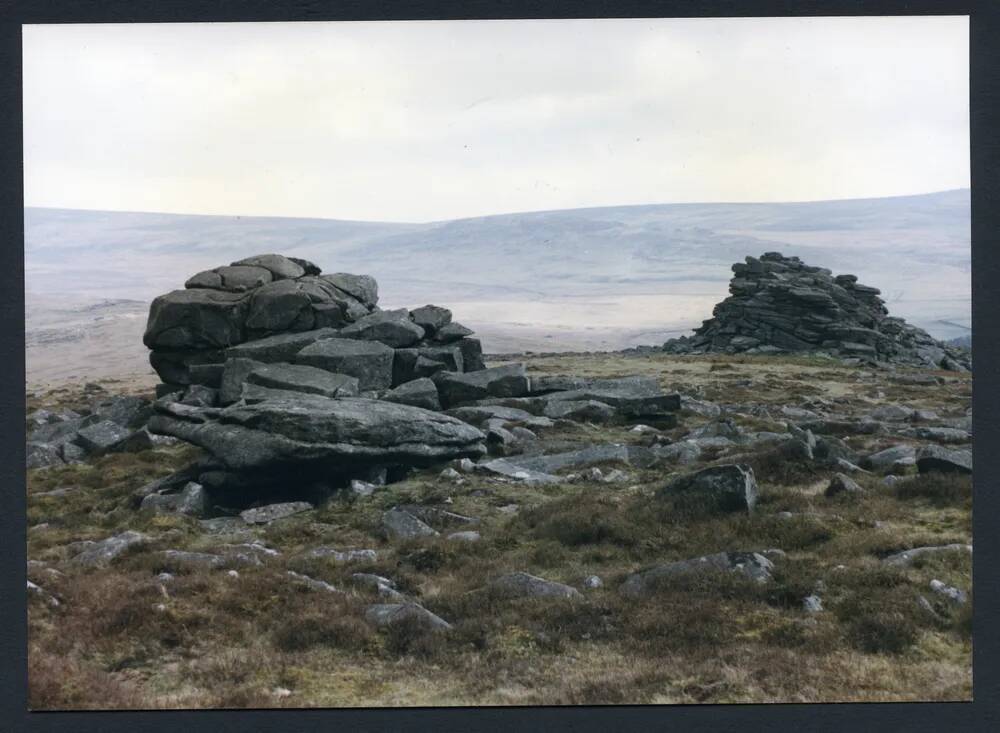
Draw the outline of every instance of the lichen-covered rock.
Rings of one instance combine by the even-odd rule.
[[[971,474],[973,469],[972,456],[971,450],[950,449],[935,445],[927,445],[920,449],[916,456],[916,463],[920,473],[926,473],[934,471],[952,473]]]

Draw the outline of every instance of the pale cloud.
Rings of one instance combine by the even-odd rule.
[[[968,186],[968,22],[964,17],[867,18],[112,25],[27,26],[24,30],[25,200],[28,205],[104,209],[421,221],[504,212],[620,204],[743,200],[776,201],[896,195]]]

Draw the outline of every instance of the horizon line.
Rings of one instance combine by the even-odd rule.
[[[419,226],[507,216],[532,215],[572,211],[590,211],[603,209],[699,206],[743,206],[800,205],[914,198],[967,191],[971,192],[971,185],[923,192],[880,196],[774,201],[704,201],[663,203],[610,204],[548,209],[533,209],[418,221],[402,221],[343,218],[327,216],[295,216],[289,215],[200,213],[120,209],[95,209],[74,207],[23,205],[22,209],[122,214],[140,214],[216,218],[279,219],[324,221],[367,224],[387,224]]]

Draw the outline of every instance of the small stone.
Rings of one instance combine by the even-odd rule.
[[[816,595],[811,595],[803,598],[803,608],[806,612],[813,613],[821,612],[823,609],[822,603],[820,597]]]
[[[227,571],[227,575],[232,578],[239,578],[239,572],[235,570],[231,569]]]
[[[458,471],[453,468],[448,467],[444,469],[439,475],[440,478],[453,481],[461,481],[462,479],[461,475]]]
[[[448,535],[447,539],[452,541],[469,542],[478,542],[481,538],[480,533],[476,531],[460,531]]]
[[[603,586],[603,581],[599,576],[595,575],[590,575],[584,578],[582,585],[586,588],[591,589],[595,589],[599,588]]]
[[[930,580],[930,588],[936,593],[945,597],[957,605],[964,605],[967,601],[967,594],[963,591],[957,588],[948,585],[937,579]]]
[[[240,517],[248,524],[265,524],[303,512],[313,509],[313,505],[307,502],[289,502],[273,504],[246,510],[240,513]]]
[[[848,476],[842,473],[837,473],[832,478],[825,492],[826,497],[832,497],[843,493],[852,494],[860,494],[864,492],[861,486]]]

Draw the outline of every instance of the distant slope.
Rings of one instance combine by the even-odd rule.
[[[124,298],[145,300],[180,285],[193,272],[255,253],[275,251],[316,260],[326,271],[368,272],[379,280],[383,301],[388,306],[442,303],[504,351],[520,343],[536,348],[616,348],[638,342],[653,343],[699,324],[726,293],[731,263],[772,249],[800,256],[807,262],[858,275],[864,283],[881,288],[891,310],[944,339],[962,335],[971,324],[970,267],[970,195],[968,189],[915,196],[810,203],[641,205],[499,215],[440,222],[406,224],[264,217],[226,217],[25,208],[25,267],[29,302],[40,306],[58,296],[63,302]]]

